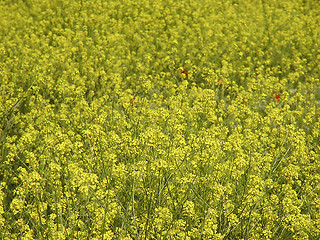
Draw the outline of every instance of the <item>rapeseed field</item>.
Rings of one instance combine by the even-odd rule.
[[[105,239],[217,239],[320,239],[320,234],[320,39],[320,6],[317,0],[138,0],[2,0],[0,7],[0,239]]]

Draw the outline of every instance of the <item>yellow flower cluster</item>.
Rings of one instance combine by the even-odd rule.
[[[41,0],[0,1],[0,192],[0,239],[223,239],[320,239],[320,233],[320,46],[320,6],[317,1],[289,0],[251,0],[178,0],[122,0]]]

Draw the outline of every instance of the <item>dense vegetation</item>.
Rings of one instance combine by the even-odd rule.
[[[0,211],[0,239],[320,239],[320,146],[319,142],[320,122],[320,6],[316,0],[184,0],[180,1],[168,0],[94,0],[2,0],[0,4]]]

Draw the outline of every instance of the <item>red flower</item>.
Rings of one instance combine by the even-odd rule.
[[[181,73],[186,75],[187,77],[188,74],[187,70],[183,69],[181,72]]]
[[[273,97],[275,101],[279,102],[280,100],[281,95],[279,93],[277,94],[276,92],[272,92],[271,95],[272,99]]]
[[[136,105],[135,98],[134,96],[131,100],[131,104],[132,106]]]

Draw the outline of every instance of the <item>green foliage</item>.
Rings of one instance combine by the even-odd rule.
[[[25,1],[6,0],[0,2],[0,188],[0,239],[316,239],[320,238],[320,146],[319,141],[320,87],[320,8],[316,1],[289,0],[251,1],[166,0],[156,1],[75,0]]]

